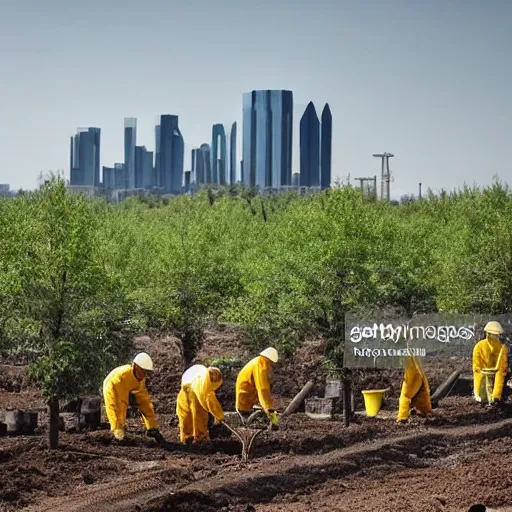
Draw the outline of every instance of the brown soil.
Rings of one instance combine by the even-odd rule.
[[[136,345],[151,352],[157,367],[150,389],[155,401],[162,431],[168,442],[164,447],[145,437],[141,421],[137,416],[128,420],[129,437],[122,444],[113,441],[108,429],[61,435],[61,448],[53,453],[46,449],[44,424],[34,436],[0,438],[0,511],[25,510],[61,512],[84,510],[119,511],[279,511],[465,511],[472,503],[483,502],[490,508],[512,504],[512,481],[508,469],[512,463],[509,446],[512,429],[512,412],[509,407],[502,409],[485,409],[474,403],[470,397],[447,397],[427,420],[414,416],[404,425],[395,423],[396,405],[402,376],[400,371],[353,372],[355,394],[368,387],[390,387],[389,397],[378,418],[367,418],[360,408],[348,428],[340,421],[314,420],[300,413],[281,419],[280,431],[263,433],[257,438],[248,463],[241,464],[241,445],[226,428],[217,429],[210,442],[188,448],[179,445],[174,406],[183,367],[179,344],[174,337],[136,338]],[[306,343],[291,359],[280,362],[274,373],[274,392],[282,409],[309,378],[316,377],[318,395],[322,393],[324,343],[312,340]],[[36,390],[27,387],[23,367],[0,367],[0,411],[10,407],[43,409],[44,402]],[[239,347],[236,331],[209,331],[196,361],[207,363],[220,357],[243,361],[253,356]],[[233,389],[237,368],[227,366],[223,370],[225,376],[221,398],[226,410],[233,410]],[[425,368],[435,387],[462,362],[451,361]],[[23,384],[16,388],[14,378]]]

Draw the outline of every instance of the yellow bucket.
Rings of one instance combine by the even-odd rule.
[[[390,390],[387,387],[386,389],[374,390],[363,390],[362,392],[364,399],[366,413],[368,417],[375,417],[380,410],[382,403],[383,398],[385,393]]]

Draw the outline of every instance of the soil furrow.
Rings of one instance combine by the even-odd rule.
[[[228,469],[208,472],[199,478],[190,471],[178,466],[170,467],[168,462],[161,462],[160,469],[148,469],[144,474],[117,479],[106,484],[91,485],[64,498],[52,498],[35,507],[27,508],[25,512],[84,512],[90,510],[114,511],[133,510],[147,503],[145,511],[177,510],[181,503],[194,503],[205,512],[239,502],[266,503],[276,496],[295,492],[299,489],[319,485],[327,480],[362,472],[369,468],[379,468],[383,474],[397,468],[426,468],[430,459],[446,456],[460,444],[475,439],[494,439],[509,435],[512,428],[512,418],[490,425],[476,426],[445,429],[435,428],[398,437],[368,441],[320,455],[304,455],[291,457],[279,456],[280,463],[277,470],[270,460],[255,460],[240,470]]]
[[[438,460],[457,450],[458,446],[472,441],[485,439],[490,440],[508,436],[512,427],[512,420],[505,420],[496,424],[477,427],[463,427],[449,430],[433,429],[427,432],[378,441],[372,445],[356,446],[331,452],[321,457],[302,456],[282,461],[276,471],[271,467],[260,468],[256,463],[242,474],[232,475],[222,474],[210,479],[206,482],[189,484],[165,499],[155,499],[141,509],[145,512],[179,511],[184,504],[189,507],[196,503],[198,509],[207,512],[231,505],[242,504],[267,503],[277,496],[295,493],[303,489],[310,489],[327,481],[349,476],[356,473],[360,475],[378,470],[380,477],[384,477],[389,473],[404,469],[419,469],[429,467],[429,461]]]

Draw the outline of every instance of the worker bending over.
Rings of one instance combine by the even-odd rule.
[[[431,413],[432,409],[430,397],[430,393],[429,384],[420,362],[417,358],[411,356],[406,359],[404,375],[399,402],[399,408],[397,422],[406,422],[410,415],[411,407],[420,415],[425,416]]]
[[[179,420],[180,440],[184,445],[192,441],[195,443],[209,439],[208,425],[209,413],[213,416],[216,422],[224,421],[224,413],[222,407],[217,398],[215,392],[222,385],[222,376],[220,370],[215,367],[206,367],[202,365],[194,365],[183,374],[181,382],[181,388],[177,400],[176,412]]]
[[[147,353],[142,352],[135,357],[132,363],[115,368],[105,379],[103,383],[103,394],[105,402],[106,412],[114,437],[118,440],[123,440],[125,436],[125,424],[130,392],[134,395],[145,425],[147,435],[160,441],[164,439],[159,432],[153,405],[146,387],[146,378],[153,370],[153,362]]]
[[[270,383],[273,366],[278,360],[278,354],[276,348],[270,347],[264,350],[244,366],[237,377],[236,386],[236,409],[240,417],[243,424],[244,424],[252,412],[253,406],[259,403],[267,415],[274,426],[278,426],[277,412],[275,411],[273,399],[271,393],[271,387]]]
[[[488,400],[491,405],[502,399],[502,395],[506,376],[508,368],[508,346],[500,341],[504,331],[500,323],[495,321],[491,321],[486,324],[484,330],[486,337],[474,346],[473,354],[474,397],[477,402],[482,402],[484,397]],[[482,370],[495,370],[494,375],[490,374],[485,375]]]

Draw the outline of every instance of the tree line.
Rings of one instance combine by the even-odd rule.
[[[0,351],[5,354],[22,354],[30,359],[30,374],[52,404],[58,408],[58,399],[98,389],[102,379],[115,364],[129,357],[132,334],[153,328],[174,331],[181,337],[186,361],[191,361],[201,341],[204,327],[222,321],[244,327],[249,341],[263,348],[269,341],[288,353],[307,335],[320,335],[328,341],[332,365],[341,366],[345,313],[393,307],[411,315],[417,312],[450,311],[484,313],[508,313],[512,303],[512,197],[507,187],[498,182],[487,188],[468,188],[434,195],[430,190],[423,199],[395,204],[365,200],[358,189],[346,186],[303,197],[292,192],[281,195],[258,195],[242,188],[206,189],[193,196],[183,196],[165,200],[149,197],[131,198],[118,205],[68,192],[63,178],[52,174],[36,191],[0,200]]]

